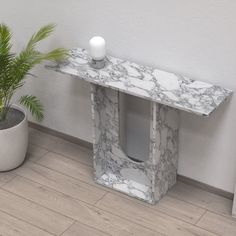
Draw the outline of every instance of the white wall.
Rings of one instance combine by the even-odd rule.
[[[39,26],[49,22],[54,22],[58,24],[57,33],[42,47],[64,46],[69,48],[78,46],[87,48],[87,43],[90,37],[97,34],[104,36],[108,43],[108,50],[111,54],[138,62],[191,76],[198,79],[227,87],[236,90],[236,0],[228,0],[121,0],[117,1],[105,0],[62,0],[40,0],[36,1],[28,0],[0,0],[0,22],[4,21],[13,29],[18,50],[26,40]],[[233,186],[236,179],[236,101],[234,96],[229,103],[225,103],[211,118],[203,118],[182,112],[182,120],[180,134],[180,149],[179,174],[195,179],[233,193]],[[43,125],[91,142],[91,123],[89,93],[89,88],[87,84],[45,70],[40,66],[36,71],[38,79],[29,80],[24,90],[39,96],[46,107],[46,116]]]

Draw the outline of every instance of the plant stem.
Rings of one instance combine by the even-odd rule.
[[[10,106],[9,108],[9,102],[7,98],[6,101],[3,101],[3,99],[0,99],[0,122],[5,121],[7,116],[7,114],[9,110]]]
[[[3,109],[4,111],[4,106],[3,99],[0,98],[0,122],[3,121],[3,111],[4,113]]]

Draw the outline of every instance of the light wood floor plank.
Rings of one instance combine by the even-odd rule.
[[[184,221],[192,224],[196,223],[205,212],[205,210],[196,206],[193,205],[169,196],[166,196],[162,199],[161,199],[159,203],[153,206],[150,206],[150,204],[144,204],[154,210],[156,210],[174,217]]]
[[[93,167],[80,163],[62,155],[51,152],[49,152],[42,158],[38,161],[37,160],[37,164],[41,165],[47,168],[49,168],[60,173],[84,182],[96,187],[104,191],[109,191],[113,192],[115,191],[109,188],[108,188],[96,183],[94,180],[94,172]]]
[[[218,213],[227,215],[231,215],[232,205],[232,200],[230,200],[226,198],[220,196],[200,189],[180,182],[178,182],[172,189],[169,193],[169,195],[177,198],[195,205],[209,210]]]
[[[32,162],[28,162],[19,168],[15,170],[15,174],[16,173],[21,176],[29,179],[33,181],[49,187],[58,191],[66,194],[72,197],[86,202],[92,204],[96,203],[106,192],[100,189],[80,181],[70,177],[64,175],[44,167]]]
[[[91,226],[101,231],[115,235],[127,236],[133,235],[137,236],[150,235],[161,235],[161,234],[152,230],[138,225],[122,218],[106,212],[97,208],[87,204],[79,201],[66,195],[49,188],[28,180],[24,178],[19,176],[8,183],[2,187],[6,190],[21,196],[50,209],[57,212],[74,219],[86,225]]]
[[[203,215],[206,211],[206,210],[202,208],[186,202],[173,197],[167,195],[162,198],[156,205],[152,205],[131,197],[125,194],[115,191],[109,190],[109,192],[119,196],[130,200],[148,207],[153,210],[158,211],[173,217],[179,219],[188,223],[194,224],[199,221],[199,220]]]
[[[42,229],[53,234],[58,235],[65,231],[73,222],[73,220],[54,212],[40,206],[32,202],[0,189],[0,210],[10,215],[14,216]]]
[[[49,150],[56,153],[66,156],[76,161],[92,166],[93,164],[93,155],[92,150],[88,149],[89,148],[81,147],[80,145],[72,143],[57,137],[38,131],[37,130],[31,129],[30,136],[30,141],[31,143]]]
[[[73,160],[64,156],[51,152],[49,152],[42,158],[36,163],[38,163],[43,166],[47,167],[64,174],[80,180],[84,181],[93,185],[97,185],[94,182],[93,175],[94,177],[94,172],[93,168],[89,166]]]
[[[61,138],[55,147],[51,149],[52,151],[70,158],[76,161],[78,161],[84,164],[91,166],[93,165],[93,154],[92,150],[85,148],[80,148],[82,147],[76,144],[72,143],[71,143],[62,139]]]
[[[201,219],[198,223],[197,225],[203,228],[211,231],[214,232],[219,235],[224,236],[235,236],[236,234],[236,219],[235,219],[231,217],[227,217],[213,213],[209,212],[207,212]]]
[[[197,223],[207,210],[186,202],[173,197],[167,195],[162,198],[156,205],[152,205],[145,202],[131,197],[125,194],[115,191],[113,191],[109,190],[110,193],[117,195],[123,198],[125,198],[134,202],[140,204],[153,210],[161,212],[170,216],[181,220],[185,222],[193,224]]]
[[[28,150],[27,153],[27,159],[31,160],[32,161],[37,161],[39,159],[49,151],[45,149],[40,147],[33,144],[29,144]]]
[[[51,152],[48,153],[36,163],[47,168],[49,168],[60,173],[93,186],[100,189],[104,191],[116,192],[119,193],[119,192],[113,190],[102,185],[98,184],[94,181],[94,172],[93,167],[80,163],[62,155]]]
[[[165,235],[172,236],[197,236],[195,235],[202,236],[213,236],[214,234],[182,221],[178,220],[159,212],[151,209],[135,202],[131,200],[126,199],[110,193],[108,193],[105,197],[96,204],[96,206],[102,209],[124,217],[128,220],[134,221],[146,226],[154,230],[157,230]]]
[[[78,222],[77,222],[71,226],[67,231],[62,234],[62,236],[108,236],[112,234],[110,234],[104,233],[95,229],[85,225]]]
[[[207,211],[203,209],[194,205],[169,196],[168,195],[163,198],[155,205],[151,205],[142,201],[134,199],[130,197],[128,197],[130,200],[143,205],[155,211],[158,211],[173,217],[179,219],[188,223],[195,224],[202,216],[202,215]],[[124,197],[127,198],[124,194],[124,196],[120,197]]]
[[[11,216],[0,211],[0,235],[3,236],[52,236],[52,234],[50,234],[33,226],[22,221]]]
[[[0,173],[0,187],[5,184],[16,176],[13,172],[4,172]]]

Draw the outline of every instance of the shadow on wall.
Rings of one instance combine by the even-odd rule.
[[[236,109],[233,105],[235,97],[233,96],[221,104],[219,108],[208,117],[199,117],[189,113],[183,112],[181,114],[180,141],[180,157],[179,168],[180,174],[190,177],[200,175],[202,179],[199,181],[203,181],[210,172],[211,176],[211,181],[215,182],[214,178],[218,178],[222,173],[226,173],[221,180],[222,184],[229,176],[236,179],[236,174],[233,168],[235,169],[236,163],[236,158],[233,158],[236,152],[236,143],[232,146],[232,139],[235,139],[236,126],[235,117],[229,114],[234,114],[233,109]],[[226,168],[229,163],[221,163],[224,157],[227,161],[232,160],[231,165],[232,169]],[[184,168],[187,161],[189,167],[188,169]],[[218,175],[217,171],[223,172]]]

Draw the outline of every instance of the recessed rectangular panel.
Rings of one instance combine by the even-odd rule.
[[[119,102],[120,138],[120,143],[121,147],[128,157],[129,157],[133,160],[142,161],[146,161],[149,159],[150,139],[150,124],[151,120],[150,115],[150,102],[146,100],[142,99],[126,94],[120,93],[119,98]]]

